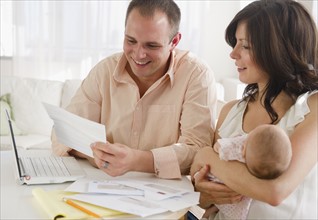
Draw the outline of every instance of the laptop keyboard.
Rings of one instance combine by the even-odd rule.
[[[28,175],[33,176],[44,176],[42,177],[51,176],[69,176],[71,175],[64,163],[63,158],[59,157],[38,157],[40,158],[34,157],[22,157],[21,160],[25,170]]]

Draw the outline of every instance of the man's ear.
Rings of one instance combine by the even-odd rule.
[[[172,44],[172,49],[173,49],[177,46],[181,39],[181,34],[179,31],[173,38],[171,42]]]

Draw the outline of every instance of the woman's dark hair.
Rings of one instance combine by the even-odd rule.
[[[300,3],[290,0],[262,0],[253,2],[247,6],[238,13],[227,27],[225,37],[228,44],[234,48],[236,44],[237,40],[235,36],[238,24],[243,22],[246,23],[246,32],[249,44],[251,48],[251,57],[257,64],[261,68],[269,75],[269,79],[264,97],[264,105],[266,110],[274,123],[278,120],[278,116],[271,105],[280,92],[284,91],[295,100],[300,95],[306,92],[318,89],[318,55],[317,28],[314,21],[306,10]],[[245,89],[242,100],[250,99],[255,101],[255,97],[258,92],[258,88],[257,84],[249,84]]]
[[[154,14],[156,10],[158,10],[166,14],[170,25],[172,29],[170,38],[172,39],[178,32],[181,18],[181,13],[179,8],[177,4],[172,0],[132,0],[129,5],[127,9],[126,15],[125,24],[126,25],[128,17],[131,11],[135,8],[137,8],[142,16],[148,17],[152,17]]]

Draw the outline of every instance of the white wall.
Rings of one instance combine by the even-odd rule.
[[[1,57],[0,60],[0,75],[13,75],[12,66],[12,58],[5,58]]]
[[[210,9],[210,16],[203,23],[204,39],[204,43],[203,47],[202,56],[208,63],[213,70],[217,81],[222,81],[222,79],[230,77],[236,77],[237,75],[236,66],[235,68],[234,62],[229,55],[232,49],[225,41],[225,30],[227,26],[232,19],[235,15],[240,9],[239,1],[225,1],[221,3],[217,0],[214,5]]]

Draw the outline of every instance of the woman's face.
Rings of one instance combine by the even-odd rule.
[[[230,54],[230,57],[235,60],[235,64],[237,68],[239,75],[239,80],[246,84],[251,84],[256,83],[260,86],[265,86],[268,81],[268,74],[265,73],[253,60],[251,46],[246,33],[246,22],[240,22],[237,27],[236,33],[235,35],[237,42],[235,46]]]

